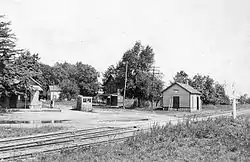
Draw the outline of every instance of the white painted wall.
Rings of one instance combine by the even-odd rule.
[[[55,99],[55,100],[59,99],[60,95],[61,92],[49,92],[50,100]]]

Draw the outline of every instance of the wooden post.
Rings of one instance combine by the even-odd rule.
[[[126,66],[125,75],[125,83],[124,88],[123,101],[123,107],[125,110],[125,104],[126,90],[127,76],[128,66],[128,62],[126,62]]]

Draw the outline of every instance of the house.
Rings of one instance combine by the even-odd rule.
[[[181,111],[190,111],[201,110],[201,93],[189,85],[176,82],[177,83],[174,83],[162,91],[162,104],[163,108],[168,108],[168,110],[172,110],[175,109]]]
[[[51,86],[50,85],[47,93],[49,101],[50,100],[58,100],[60,96],[60,94],[62,90],[59,86],[55,85]]]
[[[117,85],[115,81],[115,75],[113,75],[111,74],[108,78],[106,82],[104,84],[104,92],[101,96],[105,102],[106,105],[112,107],[119,107],[123,106],[123,97],[120,93],[120,90]]]
[[[11,94],[11,95],[6,102],[4,97],[1,97],[0,100],[0,104],[2,107],[13,108],[28,108],[33,109],[38,108],[42,108],[42,104],[39,100],[39,95],[41,91],[43,91],[41,84],[37,82],[37,81],[32,78],[29,78],[30,82],[30,86],[29,84],[30,90],[22,93]]]

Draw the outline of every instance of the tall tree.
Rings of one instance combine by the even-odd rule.
[[[84,64],[81,62],[77,62],[76,64],[77,74],[75,79],[78,84],[78,86],[80,89],[80,94],[83,95],[88,96],[92,96],[96,95],[97,92],[99,88],[99,85],[98,80],[99,74],[96,70],[95,68],[90,65]]]
[[[215,103],[218,104],[229,104],[230,102],[229,98],[226,94],[224,87],[224,86],[218,83],[215,83],[215,87],[214,85],[215,91]]]
[[[62,90],[61,94],[60,95],[60,99],[66,99],[68,100],[75,99],[79,93],[79,91],[80,91],[78,86],[76,82],[71,81],[73,80],[66,79],[68,80],[63,80],[59,85]]]
[[[27,82],[31,82],[29,78],[36,75],[39,68],[40,67],[36,67],[38,59],[38,55],[31,55],[28,51],[22,50],[17,50],[15,41],[16,39],[15,35],[12,32],[10,28],[10,22],[6,22],[3,16],[0,16],[0,68],[1,66],[0,73],[0,96],[4,98],[5,99],[3,107],[8,107],[9,105],[9,97],[13,94],[23,94],[26,89],[31,90],[31,85]]]
[[[105,83],[111,74],[112,75],[116,75],[114,76],[118,75],[116,73],[116,67],[114,65],[110,65],[106,71],[105,71],[103,75],[102,82]]]
[[[191,80],[188,75],[185,71],[181,70],[182,71],[178,72],[177,73],[174,77],[174,79],[173,77],[174,82],[185,83],[183,84],[190,83]]]
[[[125,52],[121,60],[120,60],[115,68],[113,67],[108,69],[106,74],[111,71],[116,74],[115,82],[116,81],[118,88],[122,89],[123,92],[124,90],[125,76],[126,69],[126,65],[128,66],[127,71],[127,81],[126,96],[130,98],[137,98],[139,102],[139,107],[140,105],[142,100],[152,100],[156,99],[160,92],[163,86],[163,83],[160,78],[153,76],[152,72],[150,71],[152,66],[154,63],[154,54],[153,49],[149,46],[144,47],[139,41],[137,41],[132,48]],[[104,76],[107,77],[109,76]]]
[[[40,67],[41,75],[37,76],[38,82],[39,80],[45,90],[49,90],[47,89],[49,85],[52,85],[56,83],[57,82],[57,78],[55,73],[53,71],[53,67],[50,66],[42,63],[38,63],[41,65],[39,65]]]
[[[16,39],[15,35],[13,34],[11,29],[10,28],[10,22],[6,22],[5,17],[0,15],[0,73],[0,96],[5,98],[3,99],[5,99],[3,107],[8,107],[9,105],[9,96],[13,93],[17,93],[18,89],[18,85],[20,77],[19,76],[17,70],[14,65],[15,65],[15,58],[17,54],[17,50],[15,49],[16,45],[15,43]]]
[[[246,94],[242,95],[241,95],[239,99],[239,103],[242,104],[246,104],[248,100],[248,95]]]

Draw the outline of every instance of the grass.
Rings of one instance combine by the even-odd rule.
[[[110,144],[90,148],[86,149],[66,150],[50,155],[39,155],[31,161],[38,161],[49,162],[53,161],[60,162],[65,162],[69,161],[73,162],[88,161],[250,161],[250,123],[243,118],[240,117],[235,120],[229,117],[220,117],[213,119],[208,119],[201,121],[197,121],[189,119],[184,122],[173,125],[170,123],[163,126],[155,125],[151,127],[150,131],[140,133],[122,143]]]
[[[32,128],[23,128],[9,127],[3,126],[5,127],[0,127],[0,138],[17,137],[30,135],[46,133],[54,132],[59,131],[65,129],[64,127],[47,126],[38,127]]]
[[[231,111],[232,109],[232,105],[202,105],[202,109],[205,110],[212,110],[227,111]],[[250,109],[250,104],[237,104],[237,109]]]

